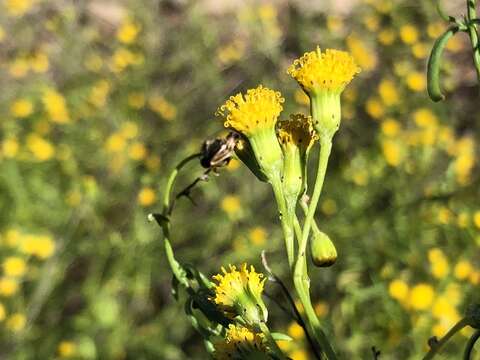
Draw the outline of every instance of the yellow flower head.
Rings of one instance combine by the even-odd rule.
[[[309,149],[318,138],[312,126],[312,120],[310,116],[306,116],[303,114],[298,113],[290,115],[290,120],[283,120],[278,122],[278,137],[281,145],[285,147],[293,145],[299,148],[304,152],[309,150]]]
[[[317,45],[316,51],[308,52],[304,54],[301,58],[295,60],[289,68],[287,72],[298,82],[307,93],[316,93],[320,91],[326,91],[340,93],[360,70],[352,56],[347,52],[332,49],[328,49],[323,53]]]
[[[280,93],[260,85],[256,88],[247,90],[246,94],[239,93],[229,98],[217,111],[216,115],[224,118],[224,126],[235,130],[242,133],[248,137],[262,130],[274,128],[279,115],[283,108],[282,105],[284,99]]]
[[[266,353],[267,350],[263,340],[264,339],[263,334],[255,332],[243,326],[230,324],[224,339],[215,343],[215,349],[214,358],[218,360],[245,359],[245,358],[260,359],[269,359]]]
[[[252,265],[249,270],[245,262],[238,271],[235,266],[229,265],[229,271],[222,267],[222,274],[218,274],[212,277],[218,283],[214,285],[215,296],[211,299],[231,318],[240,315],[248,324],[256,324],[261,321],[266,321],[267,315],[267,311],[265,306],[261,297],[264,287],[265,279],[263,274],[256,272]]]

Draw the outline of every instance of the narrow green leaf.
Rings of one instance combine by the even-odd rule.
[[[444,100],[445,97],[442,93],[440,86],[440,75],[441,57],[443,53],[445,46],[450,38],[458,31],[458,27],[451,27],[436,40],[433,47],[428,61],[427,72],[427,90],[430,98],[435,102],[439,101]]]

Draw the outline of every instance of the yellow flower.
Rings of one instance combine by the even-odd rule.
[[[473,220],[476,227],[480,229],[480,210],[478,210],[474,213],[473,218]]]
[[[430,49],[428,45],[424,43],[417,43],[412,46],[412,52],[414,56],[418,59],[422,59],[426,58],[429,54],[429,51]]]
[[[74,342],[70,341],[63,341],[61,342],[60,342],[57,349],[58,353],[61,358],[68,358],[74,356],[76,351],[76,346]]]
[[[402,280],[398,279],[394,279],[396,280],[391,281],[388,288],[389,294],[392,298],[400,302],[401,303],[405,303],[408,298],[409,294],[409,287],[407,283]]]
[[[24,314],[20,313],[14,313],[7,319],[6,326],[8,329],[14,332],[19,332],[23,330],[25,326],[26,322],[26,318]]]
[[[384,29],[378,33],[378,38],[379,42],[383,45],[392,45],[396,38],[396,34],[394,30],[392,29]]]
[[[267,237],[267,233],[263,227],[255,227],[251,229],[249,233],[249,237],[251,241],[254,245],[263,245],[265,242]]]
[[[0,280],[0,295],[2,296],[9,297],[13,295],[18,292],[19,286],[17,280],[7,277],[1,277]]]
[[[307,93],[315,94],[324,91],[338,93],[342,92],[346,86],[360,70],[352,56],[346,52],[332,49],[328,49],[323,53],[318,46],[316,51],[308,52],[298,59],[289,67],[288,72],[301,86]]]
[[[407,85],[410,89],[417,92],[425,90],[426,86],[426,79],[424,74],[420,72],[412,72],[407,75],[407,80],[406,78]]]
[[[44,93],[42,99],[45,109],[53,122],[64,124],[62,123],[68,123],[70,120],[69,112],[66,103],[65,98],[61,94],[56,91],[52,89],[47,89]]]
[[[140,109],[145,105],[146,99],[145,101],[145,96],[143,93],[139,92],[135,92],[128,94],[128,99],[127,99],[129,106],[130,106],[135,109]]]
[[[89,99],[90,103],[99,108],[105,106],[106,101],[110,91],[110,83],[106,80],[99,80],[99,81],[95,83],[90,92]]]
[[[439,319],[446,318],[454,318],[458,317],[458,313],[455,307],[448,298],[447,296],[443,295],[442,295],[435,300],[432,307],[432,314],[435,318]]]
[[[0,303],[0,322],[1,322],[5,319],[6,315],[6,311],[4,305]]]
[[[438,124],[438,119],[434,113],[429,109],[425,108],[421,108],[421,109],[416,110],[413,115],[414,119],[415,122],[418,127],[425,128],[432,128],[437,126]]]
[[[386,136],[390,137],[394,137],[398,135],[401,130],[401,126],[399,122],[393,119],[389,118],[382,122],[381,127],[382,133]]]
[[[386,161],[388,165],[395,167],[400,165],[404,158],[404,154],[401,146],[398,142],[391,140],[383,140],[381,146],[382,144],[382,151]]]
[[[121,135],[126,139],[132,139],[136,137],[137,137],[139,131],[138,126],[135,122],[131,121],[126,121],[128,122],[123,123],[120,130]]]
[[[212,299],[227,316],[232,318],[238,315],[242,317],[249,325],[254,325],[267,320],[268,313],[261,297],[266,279],[261,273],[257,273],[252,265],[249,270],[247,264],[243,264],[239,271],[235,266],[229,265],[229,271],[222,267],[222,274],[218,274],[213,276],[215,282],[214,289],[215,294]]]
[[[307,354],[304,350],[297,349],[289,354],[290,358],[293,360],[308,360],[309,358]]]
[[[22,258],[14,256],[11,256],[6,258],[3,262],[3,270],[6,276],[16,277],[20,277],[24,275],[27,269],[26,263],[25,262]]]
[[[280,93],[259,85],[257,88],[248,90],[246,94],[239,93],[231,97],[217,110],[217,116],[224,117],[224,126],[227,128],[232,128],[237,131],[242,133],[247,136],[251,136],[266,129],[274,129],[278,117],[283,108],[281,107],[284,100]]]
[[[241,359],[248,358],[262,360],[270,359],[266,353],[267,350],[264,344],[263,334],[255,332],[243,326],[230,324],[227,330],[225,338],[220,341],[216,341],[214,344],[215,350],[213,359],[220,360]]]
[[[442,279],[448,275],[450,267],[449,266],[448,260],[442,250],[438,248],[431,248],[428,253],[428,257],[432,274],[435,278]]]
[[[19,118],[23,118],[27,117],[32,114],[33,110],[33,105],[29,100],[25,99],[18,99],[11,105],[10,109],[10,113],[15,117]]]
[[[347,45],[353,57],[360,67],[366,71],[371,71],[376,67],[377,63],[377,58],[374,51],[368,47],[366,43],[356,36],[352,34],[346,40]]]
[[[48,258],[54,254],[55,248],[55,244],[53,240],[50,236],[44,235],[27,235],[22,239],[20,246],[20,251],[26,254],[35,256],[40,259],[44,259]]]
[[[237,196],[233,195],[227,195],[222,199],[221,203],[221,207],[226,213],[230,215],[234,215],[240,211],[241,207],[240,199]]]
[[[141,206],[147,207],[153,205],[156,199],[156,195],[154,190],[152,188],[148,187],[143,187],[145,188],[142,188],[138,195],[138,201]]]
[[[126,145],[126,140],[122,133],[114,133],[109,136],[106,141],[105,146],[107,151],[113,153],[117,153],[123,151]]]
[[[454,272],[455,277],[460,280],[464,280],[470,277],[471,274],[474,270],[472,265],[469,261],[465,260],[461,260],[455,265]]]
[[[134,142],[136,143],[131,144],[128,151],[129,155],[130,158],[134,160],[142,160],[146,157],[147,153],[147,150],[143,143],[139,142]]]
[[[11,76],[15,78],[22,78],[26,76],[29,70],[29,64],[27,60],[23,58],[17,58],[9,64],[9,69],[8,69]]]
[[[393,81],[388,79],[383,79],[380,83],[378,87],[378,92],[385,105],[389,106],[393,106],[398,104],[399,102],[399,95],[397,89],[397,87]]]
[[[177,110],[174,105],[167,101],[163,96],[157,95],[153,95],[149,100],[149,106],[153,111],[157,113],[163,118],[168,121],[173,120],[177,114]]]
[[[385,112],[385,109],[381,102],[376,98],[372,98],[372,97],[367,100],[366,105],[366,110],[369,115],[373,118],[375,119],[379,119],[384,116]]]
[[[289,326],[287,331],[288,335],[297,340],[304,338],[305,334],[302,327],[296,322],[292,322]]]
[[[407,44],[412,44],[416,42],[417,42],[419,35],[417,28],[412,25],[407,24],[407,25],[402,26],[400,29],[400,37],[403,42]]]
[[[429,308],[433,302],[435,294],[434,290],[431,285],[424,283],[420,283],[413,287],[410,292],[409,303],[412,308],[416,310],[425,310]]]
[[[8,14],[14,16],[21,16],[23,15],[31,9],[34,3],[32,0],[5,0],[5,7],[7,11]]]
[[[470,217],[469,213],[465,212],[460,212],[457,217],[457,223],[458,227],[463,228],[467,228],[469,225],[470,221]]]
[[[17,139],[12,137],[13,138],[8,138],[4,139],[1,145],[2,154],[7,158],[12,158],[16,156],[18,152],[19,145]]]
[[[30,63],[30,66],[33,71],[37,73],[45,73],[49,68],[49,63],[48,56],[43,52],[37,52],[29,59]]]
[[[26,140],[28,148],[36,159],[40,161],[45,161],[51,159],[55,153],[55,149],[51,143],[39,136],[35,134],[28,135]]]
[[[138,35],[141,29],[142,28],[138,25],[128,20],[127,21],[123,23],[117,32],[117,39],[121,42],[125,44],[130,44],[134,42]]]

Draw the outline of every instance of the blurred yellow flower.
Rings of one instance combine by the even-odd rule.
[[[418,127],[425,128],[429,128],[436,127],[438,124],[438,119],[436,115],[429,109],[425,108],[421,108],[417,110],[416,110],[413,115],[414,119],[415,122]]]
[[[7,158],[12,158],[16,156],[18,152],[19,146],[18,142],[15,138],[11,137],[13,138],[7,138],[2,141],[1,148],[3,156]]]
[[[399,122],[391,118],[389,118],[382,122],[381,126],[381,130],[384,135],[390,137],[396,137],[399,133],[401,129],[401,126]]]
[[[399,166],[402,162],[404,158],[404,152],[400,143],[393,140],[387,139],[383,140],[381,144],[384,157],[387,164],[395,167]]]
[[[5,38],[6,34],[4,28],[0,26],[0,44]]]
[[[15,277],[19,277],[23,276],[26,272],[27,268],[27,266],[25,262],[22,258],[15,256],[10,256],[5,259],[2,264],[4,273],[6,276]]]
[[[149,187],[145,187],[140,190],[140,191],[137,198],[140,205],[146,207],[153,205],[156,199],[156,194],[154,190]]]
[[[252,243],[257,246],[262,245],[265,243],[267,237],[267,233],[265,229],[262,227],[257,226],[257,227],[252,228],[249,233],[249,237]]]
[[[426,86],[426,80],[425,75],[421,72],[412,72],[408,74],[406,79],[407,85],[410,89],[416,92],[422,91],[425,90]]]
[[[418,59],[424,59],[428,57],[430,50],[430,46],[424,43],[415,43],[412,47],[412,52],[414,56]]]
[[[404,281],[399,279],[395,279],[390,282],[388,289],[389,295],[394,299],[400,302],[400,303],[404,303],[407,301],[409,294],[409,288],[408,284]]]
[[[33,110],[33,106],[32,102],[26,99],[22,98],[23,99],[18,99],[11,104],[10,111],[11,115],[18,118],[23,118],[27,117],[32,114]]]
[[[476,227],[480,229],[480,210],[479,210],[475,211],[475,212],[473,216],[473,220]]]
[[[63,341],[61,342],[60,342],[57,349],[58,353],[61,358],[68,358],[74,356],[76,351],[76,346],[74,342],[70,341]]]
[[[436,22],[430,23],[429,24],[427,28],[427,33],[430,38],[434,39],[438,37],[446,30],[444,22],[440,21]]]
[[[240,211],[241,207],[240,199],[237,196],[233,195],[227,195],[222,199],[221,203],[221,207],[226,213],[230,215],[234,215]]]
[[[23,239],[20,246],[20,251],[26,254],[35,256],[40,259],[44,259],[48,258],[54,254],[55,248],[55,243],[51,237],[47,235],[26,235]]]
[[[12,77],[17,78],[22,78],[26,76],[29,70],[29,64],[27,60],[23,58],[16,58],[14,61],[9,64],[9,73]]]
[[[129,20],[127,20],[121,25],[117,32],[117,39],[121,42],[125,44],[129,44],[133,43],[136,39],[141,29],[140,25],[134,23]]]
[[[347,39],[347,46],[356,62],[363,70],[368,71],[373,70],[377,64],[377,58],[374,51],[368,47],[361,39],[356,36],[352,34]]]
[[[344,26],[343,19],[340,17],[332,15],[328,15],[326,21],[327,29],[331,32],[339,32]]]
[[[473,266],[472,265],[469,261],[465,260],[461,260],[455,265],[454,269],[454,273],[455,277],[459,280],[464,280],[468,279],[474,270]]]
[[[412,44],[416,42],[417,42],[419,35],[417,28],[413,25],[407,24],[408,25],[403,25],[400,29],[400,37],[403,42],[407,44]]]
[[[105,145],[107,151],[110,152],[115,153],[123,151],[126,145],[126,140],[122,133],[113,133],[108,137],[106,142]]]
[[[413,309],[418,310],[425,310],[429,308],[432,304],[434,299],[435,293],[433,287],[430,285],[425,283],[421,283],[414,286],[410,291],[409,304]]]
[[[103,80],[100,80],[95,83],[90,91],[89,100],[90,103],[97,107],[104,107],[111,88],[110,84],[107,80],[101,79]]]
[[[366,111],[371,117],[375,119],[379,119],[384,116],[385,112],[385,109],[383,105],[378,98],[373,98],[371,97],[367,100],[366,105]]]
[[[45,161],[51,159],[55,153],[55,149],[53,145],[49,142],[41,137],[35,134],[30,134],[27,136],[26,143],[27,147],[36,159],[40,161]]]
[[[442,279],[448,275],[450,267],[448,261],[448,260],[442,250],[438,248],[433,248],[428,251],[428,257],[432,274],[435,278]]]
[[[146,158],[145,163],[146,167],[151,171],[155,171],[159,169],[160,165],[160,157],[156,155],[151,155]]]
[[[38,52],[33,55],[29,59],[30,66],[33,71],[37,73],[44,73],[48,71],[49,67],[49,60],[47,55],[43,52]]]
[[[19,332],[23,330],[26,324],[26,318],[24,314],[20,313],[14,313],[7,319],[6,326],[8,329],[14,332]]]
[[[319,303],[315,304],[314,309],[317,316],[321,318],[327,315],[329,310],[329,305],[325,302],[317,302]]]
[[[396,38],[396,34],[394,30],[395,29],[383,29],[385,30],[381,30],[378,34],[378,38],[379,42],[383,45],[392,45]]]
[[[432,309],[432,314],[435,318],[439,319],[444,318],[454,318],[458,317],[458,313],[455,307],[448,298],[444,295],[440,296],[434,301]]]
[[[127,101],[129,106],[135,109],[140,109],[144,106],[146,101],[144,93],[140,92],[133,92],[128,94],[128,96]]]
[[[326,215],[330,216],[336,213],[337,211],[337,204],[335,200],[330,198],[326,199],[321,203],[320,210]]]
[[[308,360],[309,358],[307,354],[304,350],[295,350],[289,354],[289,357],[293,360]]]
[[[373,14],[369,14],[364,17],[363,22],[369,31],[374,32],[378,31],[378,30],[380,26],[380,19],[377,15]]]
[[[96,54],[89,54],[84,61],[84,65],[87,70],[94,72],[98,72],[102,69],[103,63],[103,58]]]
[[[10,229],[6,231],[5,236],[5,242],[7,246],[11,247],[15,247],[19,244],[21,239],[21,235],[19,231],[15,229]]]
[[[6,10],[9,15],[14,16],[22,16],[32,8],[34,4],[34,1],[30,0],[4,0],[4,5]]]
[[[237,61],[241,60],[244,55],[246,46],[245,41],[235,40],[230,44],[220,47],[217,52],[217,57],[220,62],[225,65],[233,63]]]
[[[163,96],[158,95],[154,95],[149,98],[149,106],[152,110],[160,115],[163,119],[168,120],[172,120],[176,117],[177,113],[176,107],[167,101]]]
[[[380,83],[378,87],[378,92],[381,98],[385,105],[389,106],[393,106],[398,104],[400,99],[399,98],[399,94],[397,89],[398,87],[392,80],[388,79],[383,79]]]
[[[2,322],[6,317],[6,311],[4,306],[1,302],[0,305],[0,322]]]
[[[147,153],[147,150],[144,144],[140,142],[135,142],[130,145],[130,146],[128,150],[128,154],[131,159],[136,160],[142,160],[146,157]]]
[[[457,223],[458,227],[462,228],[466,228],[469,226],[470,220],[470,216],[468,212],[460,212],[457,216]]]
[[[48,114],[51,121],[62,124],[70,122],[70,117],[68,109],[66,103],[65,98],[59,93],[55,90],[51,89],[44,90],[44,93],[42,99],[45,109]]]
[[[17,280],[14,279],[9,277],[1,277],[0,280],[0,295],[2,296],[9,297],[17,293],[19,286]]]
[[[292,322],[289,326],[287,331],[288,335],[297,340],[300,339],[304,338],[305,334],[303,328],[296,322]]]
[[[128,122],[123,123],[120,129],[120,132],[122,136],[126,139],[131,139],[136,138],[139,132],[138,126],[135,122],[131,121],[126,121]]]
[[[449,224],[453,216],[453,214],[451,210],[444,206],[443,206],[438,209],[437,218],[437,219],[439,223],[444,225]]]

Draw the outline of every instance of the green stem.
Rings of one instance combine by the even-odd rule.
[[[275,340],[273,338],[267,325],[263,322],[260,323],[260,328],[262,332],[265,336],[270,346],[270,349],[277,355],[279,359],[286,360],[287,360],[287,358],[279,347]]]
[[[477,75],[477,79],[480,86],[480,51],[479,38],[477,30],[477,25],[473,20],[477,18],[476,7],[476,0],[467,0],[467,8],[468,30],[472,46],[474,63],[476,70]]]
[[[313,307],[311,303],[309,288],[309,281],[306,263],[306,251],[310,230],[314,221],[314,216],[323,185],[332,145],[331,137],[322,136],[320,140],[320,152],[317,172],[317,176],[310,205],[308,209],[304,226],[301,234],[301,238],[298,255],[295,266],[294,275],[294,284],[302,304],[304,308],[307,319],[307,323],[311,329],[313,334],[325,353],[328,359],[337,359],[336,355],[333,349],[321,327],[320,321],[316,315]]]
[[[270,180],[274,194],[280,214],[279,216],[281,223],[282,229],[284,234],[285,244],[289,266],[289,267],[293,274],[295,252],[293,226],[294,211],[288,209],[286,203],[285,198],[283,194],[282,185],[281,181],[280,176],[275,176]]]
[[[468,318],[463,318],[463,319],[456,323],[448,332],[444,337],[434,344],[431,347],[428,353],[424,356],[423,360],[426,360],[433,359],[435,355],[436,355],[446,342],[448,342],[451,337],[468,325],[469,325]]]

